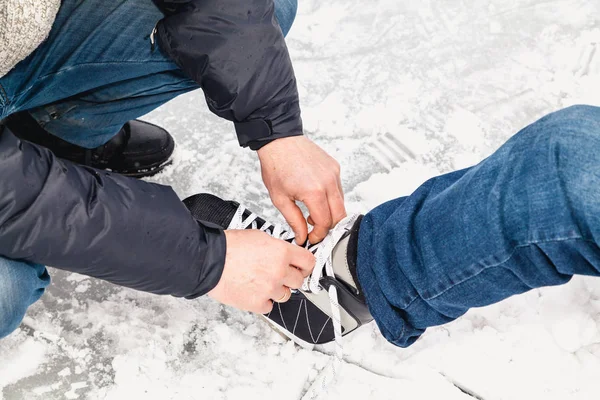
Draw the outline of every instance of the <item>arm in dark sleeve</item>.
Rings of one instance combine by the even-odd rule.
[[[44,264],[106,280],[116,284],[148,292],[192,298],[205,294],[217,284],[223,269],[225,257],[225,237],[222,230],[197,222],[170,188],[80,166],[58,159],[48,150],[17,139],[9,130],[0,128],[0,249],[1,256]]]
[[[214,113],[235,123],[236,131],[241,145],[256,149],[278,138],[302,135],[302,126],[296,80],[292,65],[282,32],[275,17],[273,0],[154,0],[167,16],[157,24],[157,41],[160,48],[190,77],[200,84],[204,91],[209,108]]]

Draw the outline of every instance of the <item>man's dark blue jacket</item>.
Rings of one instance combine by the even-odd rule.
[[[17,139],[8,129],[0,127],[0,256],[40,263],[106,280],[116,284],[153,293],[192,298],[205,294],[217,284],[223,269],[226,250],[225,236],[220,228],[194,219],[171,188],[80,166],[58,159],[48,150]],[[281,30],[275,18],[273,0],[153,0],[166,16],[157,25],[155,35],[159,49],[174,60],[186,74],[201,85],[211,112],[234,122],[240,145],[256,149],[275,139],[303,134],[295,76]]]

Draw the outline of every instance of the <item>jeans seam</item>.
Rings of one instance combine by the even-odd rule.
[[[403,307],[404,310],[408,309],[420,296],[417,294]]]
[[[517,250],[530,246],[534,244],[539,244],[565,241],[572,240],[579,240],[587,242],[595,243],[595,240],[587,239],[583,237],[565,237],[567,238],[550,239],[546,240],[532,241],[515,246],[505,259],[497,263],[491,265],[485,266],[476,273],[451,285],[439,293],[433,296],[422,299],[428,301],[433,300],[442,295],[451,289],[476,277],[485,271],[491,268],[498,267],[510,260],[515,254]]]

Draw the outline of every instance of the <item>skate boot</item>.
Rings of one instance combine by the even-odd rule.
[[[335,340],[335,324],[339,321],[341,334],[346,335],[372,320],[359,284],[356,271],[358,232],[362,216],[357,215],[348,217],[340,222],[321,243],[306,246],[315,256],[317,261],[313,273],[306,279],[301,290],[292,290],[291,298],[285,303],[275,303],[272,311],[263,317],[277,330],[304,347],[311,348],[316,344],[328,343]],[[294,242],[294,234],[290,229],[276,224],[271,224],[234,201],[226,201],[209,194],[198,194],[185,199],[184,203],[196,219],[219,225],[224,229],[259,229],[274,237],[290,242]],[[331,292],[335,292],[337,298],[333,300]]]

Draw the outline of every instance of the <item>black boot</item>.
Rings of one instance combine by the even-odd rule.
[[[141,121],[135,120],[127,122],[116,135],[105,144],[93,149],[88,149],[71,144],[45,131],[28,112],[21,112],[9,116],[6,120],[6,126],[19,138],[50,149],[57,157],[69,160],[76,163],[125,175],[139,178],[153,175],[161,171],[166,165],[170,164],[170,158],[174,149],[174,140],[167,131],[155,125]]]

